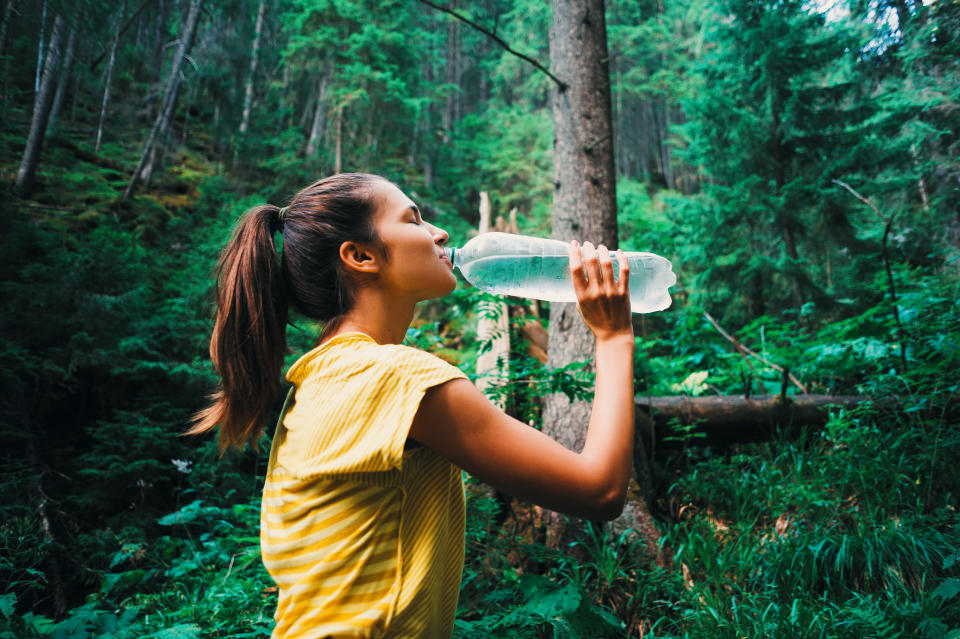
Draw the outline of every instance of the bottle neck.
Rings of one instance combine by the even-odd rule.
[[[460,249],[456,247],[443,247],[443,251],[446,257],[450,260],[451,264],[455,267],[459,267]]]

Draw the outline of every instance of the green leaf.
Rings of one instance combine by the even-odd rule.
[[[9,619],[14,612],[17,600],[15,593],[6,593],[0,596],[0,612],[5,618]]]
[[[932,592],[932,595],[947,600],[952,598],[960,592],[960,579],[956,578],[950,578],[946,580]]]
[[[198,639],[202,636],[200,627],[193,624],[178,624],[169,628],[147,635],[142,639]]]

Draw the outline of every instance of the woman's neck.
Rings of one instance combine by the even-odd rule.
[[[324,341],[340,334],[359,332],[367,335],[380,344],[400,344],[404,338],[413,316],[415,304],[396,300],[388,300],[378,291],[371,287],[358,293],[352,308],[342,317],[337,326],[329,335],[325,336]]]

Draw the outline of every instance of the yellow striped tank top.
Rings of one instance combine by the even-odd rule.
[[[274,436],[261,508],[261,546],[263,562],[279,589],[274,638],[377,637],[447,637],[451,636],[463,563],[464,531],[464,498],[461,471],[426,446],[405,450],[407,433],[426,389],[465,375],[458,369],[428,353],[400,345],[380,345],[364,334],[352,333],[337,336],[305,354],[289,370],[286,377],[294,386]]]

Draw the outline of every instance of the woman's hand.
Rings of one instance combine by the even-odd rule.
[[[585,242],[581,248],[575,240],[570,246],[569,265],[572,283],[578,299],[578,307],[585,322],[599,341],[628,335],[632,342],[633,333],[631,317],[631,305],[629,297],[629,263],[620,250],[615,254],[619,264],[619,279],[614,278],[611,255],[606,247],[602,245],[596,248],[589,242]]]

